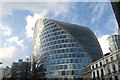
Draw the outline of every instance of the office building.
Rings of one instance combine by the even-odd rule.
[[[23,62],[22,58],[21,60],[20,58],[18,62],[13,62],[11,69],[11,75],[10,79],[13,80],[26,80],[30,78],[30,62]]]
[[[109,43],[109,48],[111,52],[112,52],[116,51],[120,49],[120,35],[114,35],[110,36],[107,38]]]
[[[7,65],[4,71],[4,73],[3,80],[9,80],[11,76],[11,68],[8,66]]]
[[[89,28],[81,26],[74,24],[67,23],[53,20],[49,19],[38,19],[35,26],[34,32],[32,54],[32,63],[35,64],[34,67],[33,71],[35,71],[35,77],[36,79],[59,80],[68,80],[66,79],[73,80],[79,79],[82,77],[81,72],[81,68],[88,65],[93,61],[95,61],[102,57],[102,51],[98,42],[97,39],[93,33]]]

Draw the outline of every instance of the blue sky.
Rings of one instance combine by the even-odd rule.
[[[26,56],[30,56],[31,52],[32,42],[32,38],[34,26],[35,23],[38,18],[47,18],[60,21],[67,22],[84,26],[88,27],[94,32],[98,39],[102,48],[104,53],[109,52],[108,47],[108,43],[106,42],[106,38],[110,35],[116,34],[118,25],[115,18],[111,5],[109,2],[45,2],[21,2],[3,2],[1,8],[3,9],[1,10],[2,16],[0,13],[0,31],[1,35],[0,40],[0,61],[1,61],[6,65],[10,65],[12,61],[16,61],[20,58],[25,59]]]

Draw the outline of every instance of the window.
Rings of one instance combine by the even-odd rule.
[[[111,72],[110,69],[109,65],[107,68],[109,74]]]
[[[116,58],[119,59],[119,54],[118,55],[117,53]]]
[[[101,76],[105,75],[104,74],[104,72],[102,68],[101,70]]]
[[[59,48],[62,48],[62,45],[59,45]]]
[[[65,47],[67,47],[67,44],[62,45]]]
[[[75,59],[75,63],[78,63],[78,59]]]
[[[65,75],[65,71],[62,71],[62,75]]]
[[[99,79],[99,71],[97,71],[97,76]]]
[[[71,71],[72,75],[76,74],[74,72],[74,70]]]
[[[66,35],[63,35],[63,38],[66,38]]]
[[[57,64],[60,64],[60,60],[57,60]]]
[[[80,57],[80,53],[77,53],[77,57]]]
[[[100,62],[100,66],[102,66],[102,62]]]
[[[58,53],[60,53],[60,50],[58,50]]]
[[[96,69],[98,66],[98,64],[96,64]]]
[[[109,77],[109,80],[112,80],[112,77]]]
[[[113,61],[113,57],[111,57],[111,61]]]
[[[60,69],[63,69],[63,65],[60,65]]]
[[[116,70],[116,68],[114,64],[112,65],[113,71],[114,73]]]
[[[74,52],[72,55],[71,53],[72,57],[76,57],[75,56]]]
[[[64,40],[61,40],[61,43],[64,43]]]
[[[63,36],[59,36],[59,39],[63,38],[61,37]]]
[[[118,68],[120,71],[120,62],[118,62]]]
[[[93,72],[93,78],[95,78],[95,72]]]
[[[70,75],[70,71],[65,71],[66,73],[64,74],[69,75]]]
[[[65,39],[66,44],[68,41],[68,39]]]
[[[108,59],[106,59],[106,63],[108,63]]]
[[[66,52],[69,52],[69,49],[66,49]]]
[[[94,65],[93,64],[92,69],[94,69]]]
[[[81,57],[84,57],[84,53],[83,54],[82,52]]]
[[[71,47],[70,52],[74,52],[74,48],[72,48]]]
[[[64,69],[67,69],[67,65],[64,65]]]
[[[119,80],[118,77],[119,76],[114,76],[115,80]]]
[[[66,63],[69,63],[69,59],[66,59]]]
[[[72,44],[72,47],[75,47],[75,44]]]
[[[83,49],[79,48],[79,52],[82,52],[82,50]]]
[[[73,63],[74,63],[74,59],[70,59],[70,62]]]

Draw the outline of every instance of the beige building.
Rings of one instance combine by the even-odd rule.
[[[91,80],[89,79],[98,80],[120,80],[120,50],[116,50],[118,51],[112,53],[108,53],[105,55],[104,56],[104,57],[94,62],[87,66],[82,69],[83,74],[82,75],[84,79],[84,80],[88,80],[86,79]]]

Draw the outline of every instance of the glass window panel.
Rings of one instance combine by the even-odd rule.
[[[62,71],[62,75],[65,75],[65,71]]]
[[[67,69],[67,65],[64,65],[64,69]]]
[[[78,59],[75,59],[75,63],[78,63]]]
[[[81,53],[81,57],[84,57],[84,53]]]

